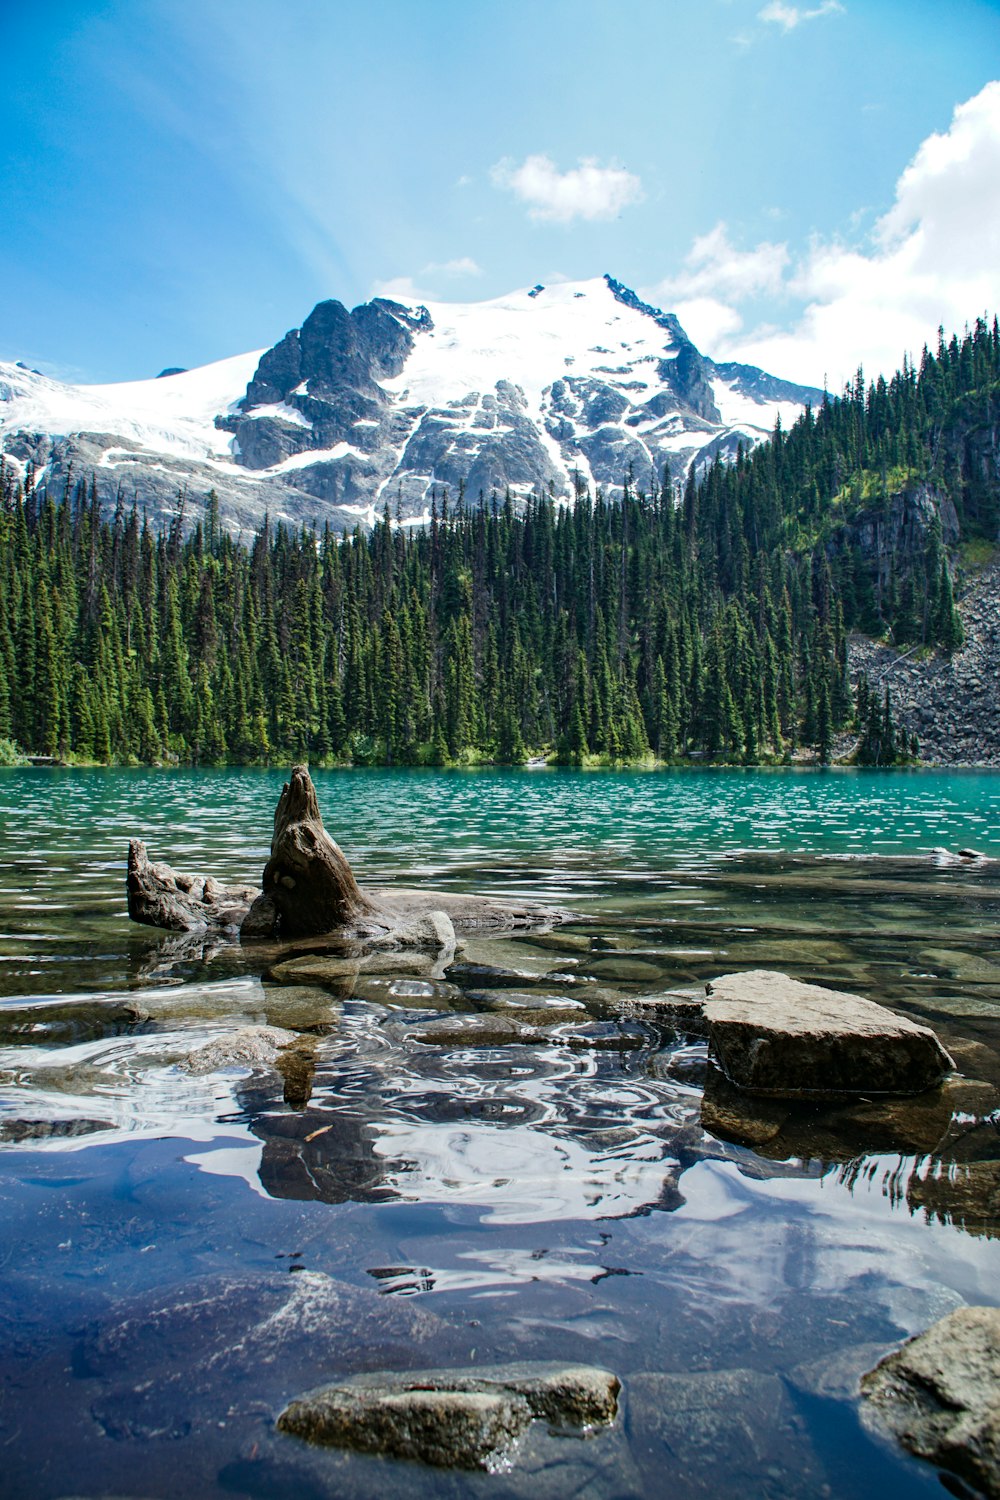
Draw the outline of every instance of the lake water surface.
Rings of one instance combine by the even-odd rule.
[[[274,984],[259,951],[157,934],[127,922],[123,889],[128,837],[145,837],[153,857],[234,880],[260,878],[281,771],[0,771],[0,1491],[12,1497],[417,1497],[844,1496],[852,1500],[941,1494],[937,1472],[864,1435],[850,1393],[857,1372],[961,1302],[1000,1304],[1000,774],[991,771],[889,773],[707,769],[651,773],[318,771],[323,818],[363,879],[530,897],[571,908],[575,919],[547,934],[470,940],[459,966],[432,980],[385,974],[324,986]],[[627,1017],[629,999],[760,966],[865,994],[936,1028],[960,1072],[945,1090],[901,1106],[763,1108],[733,1099],[708,1067],[703,1042]],[[619,1423],[587,1441],[534,1428],[499,1473],[459,1474],[306,1446],[273,1427],[283,1403],[314,1384],[368,1370],[406,1370],[513,1360],[564,1360],[612,1368],[624,1383]],[[244,1024],[278,1025],[301,1037],[299,1072],[204,1067],[197,1050]],[[498,1016],[534,1025],[528,1045],[488,1031]]]

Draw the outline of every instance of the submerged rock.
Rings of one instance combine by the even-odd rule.
[[[1000,1308],[962,1306],[888,1356],[862,1377],[863,1419],[869,1427],[893,1437],[910,1452],[952,1472],[988,1496],[1000,1497]]]
[[[989,1121],[1000,1103],[1000,1096],[991,1085],[950,1077],[939,1087],[914,1096],[866,1097],[820,1101],[754,1095],[735,1087],[715,1068],[706,1077],[701,1113],[702,1126],[717,1138],[752,1147],[758,1154],[781,1161],[794,1157],[850,1162],[867,1153],[892,1151],[917,1156],[931,1173],[935,1160],[950,1180],[959,1167],[950,1172],[949,1163],[971,1146],[970,1132]],[[984,1220],[996,1207],[986,1199],[981,1206]],[[932,1175],[930,1183],[941,1181]]]
[[[748,1369],[672,1373],[641,1373],[629,1378],[629,1424],[633,1451],[651,1483],[646,1493],[695,1497],[734,1495],[783,1497],[824,1494],[825,1476],[804,1433],[786,1389],[778,1376]]]
[[[611,1372],[587,1366],[513,1364],[473,1369],[371,1374],[318,1388],[292,1401],[278,1417],[278,1429],[316,1443],[417,1460],[440,1467],[473,1469],[493,1467],[535,1418],[582,1432],[615,1420],[620,1382]]]
[[[609,1050],[638,1049],[647,1043],[648,1037],[641,1031],[623,1031],[618,1023],[581,1021],[578,1012],[493,1011],[483,1014],[455,1014],[409,1024],[404,1033],[407,1038],[429,1045],[453,1048],[488,1048],[522,1045],[564,1046],[582,1050]]]
[[[293,1044],[297,1041],[295,1033],[275,1027],[254,1025],[241,1028],[219,1037],[196,1049],[188,1055],[185,1064],[188,1071],[195,1074],[202,1074],[234,1066],[243,1066],[251,1068],[275,1067],[280,1050]]]
[[[334,984],[363,975],[387,975],[440,978],[456,956],[456,935],[451,920],[444,911],[432,910],[374,937],[345,942],[338,952],[320,952],[287,959],[272,966],[267,976],[280,983],[305,983]]]
[[[833,1097],[846,1094],[916,1094],[939,1083],[954,1064],[932,1031],[862,997],[796,981],[778,972],[759,970],[725,975],[711,982],[704,1007],[710,1053],[732,1083],[752,1093],[789,1097]]]
[[[621,1013],[643,1021],[667,1027],[672,1030],[696,1036],[706,1036],[707,1024],[704,1013],[705,999],[704,993],[677,990],[630,997],[620,1002]]]

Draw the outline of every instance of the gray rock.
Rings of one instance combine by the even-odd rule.
[[[731,1082],[749,1092],[782,1097],[834,1097],[845,1094],[916,1094],[938,1083],[954,1064],[932,1031],[859,996],[802,983],[777,972],[759,970],[726,975],[712,981],[704,1008],[711,1054]]]
[[[994,560],[969,579],[964,588],[956,579],[956,599],[965,634],[965,646],[950,655],[903,652],[861,636],[852,636],[849,642],[849,669],[853,679],[864,671],[879,693],[885,685],[891,689],[894,718],[909,733],[918,733],[922,761],[958,765],[1000,765],[1000,697],[994,688],[1000,674],[1000,633],[995,626],[1000,614],[1000,561]],[[951,501],[932,492],[923,496],[939,506],[945,541],[957,540],[957,521]],[[977,863],[951,851],[935,851],[936,862],[977,868]],[[976,433],[965,432],[967,442],[982,437],[995,453],[998,435],[988,422]],[[886,562],[895,555],[887,544],[883,549]],[[914,527],[914,543],[919,550],[920,536]]]
[[[247,1026],[215,1039],[190,1053],[185,1062],[186,1070],[194,1074],[203,1074],[234,1066],[254,1068],[271,1068],[275,1066],[280,1050],[297,1041],[295,1033],[271,1026]]]
[[[862,1378],[863,1419],[870,1428],[893,1437],[909,1451],[956,1474],[989,1497],[1000,1496],[1000,1308],[962,1306],[885,1358]]]
[[[456,949],[456,937],[454,925],[447,913],[441,910],[434,910],[415,916],[371,941],[371,946],[377,950],[401,950],[414,949],[435,955],[446,965],[453,961]]]
[[[278,1417],[279,1429],[315,1443],[418,1460],[439,1467],[472,1469],[496,1466],[534,1418],[583,1432],[615,1420],[620,1382],[609,1372],[588,1367],[515,1364],[474,1369],[371,1374],[316,1389],[292,1401]]]

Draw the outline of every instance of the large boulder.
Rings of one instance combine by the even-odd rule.
[[[1000,1497],[1000,1308],[962,1306],[882,1360],[862,1378],[863,1418],[868,1427],[892,1436],[910,1452],[956,1474],[988,1497]]]
[[[278,1429],[316,1443],[417,1460],[440,1467],[472,1469],[489,1467],[504,1455],[533,1419],[542,1419],[559,1428],[585,1432],[615,1420],[620,1382],[611,1372],[590,1367],[524,1363],[473,1369],[369,1374],[316,1389],[292,1401],[278,1417]]]
[[[917,1094],[937,1084],[955,1065],[932,1031],[859,996],[799,982],[777,972],[758,970],[724,975],[710,983],[704,1009],[711,1055],[732,1083],[753,1093],[786,1097],[835,1097],[854,1094]]]

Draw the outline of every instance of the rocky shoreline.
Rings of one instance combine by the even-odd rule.
[[[993,560],[972,577],[957,602],[965,633],[964,647],[950,656],[941,652],[897,651],[888,645],[855,634],[849,640],[849,670],[853,681],[864,671],[877,692],[889,687],[896,722],[918,737],[922,765],[1000,767],[1000,581],[1000,561]]]

